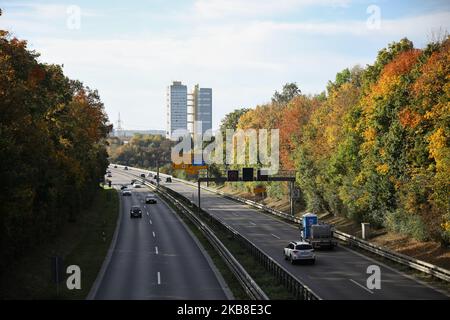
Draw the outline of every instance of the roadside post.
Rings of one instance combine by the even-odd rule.
[[[51,259],[51,268],[52,282],[56,284],[56,294],[58,298],[59,296],[59,285],[64,279],[63,280],[64,274],[64,269],[63,258],[60,256],[52,256]]]

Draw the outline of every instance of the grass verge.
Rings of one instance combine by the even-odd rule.
[[[116,224],[119,207],[117,190],[108,188],[103,188],[98,191],[90,208],[82,211],[76,222],[66,224],[61,230],[60,234],[49,243],[36,246],[29,254],[23,257],[11,266],[9,271],[0,276],[1,283],[0,298],[5,299],[85,299],[91,287],[97,276],[109,248]],[[59,284],[59,291],[57,295],[57,286],[51,280],[51,257],[56,255],[63,257],[65,266],[78,265],[81,270],[81,290],[67,290],[65,280]]]

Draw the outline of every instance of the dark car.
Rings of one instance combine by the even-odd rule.
[[[172,181],[171,177],[166,177],[166,183],[171,183]]]
[[[117,168],[117,165],[114,165],[114,168]]]
[[[128,170],[128,167],[126,166],[125,165],[124,170]]]
[[[130,218],[142,218],[142,210],[137,206],[133,206],[130,210]]]
[[[120,189],[122,190],[127,189],[127,186],[126,185],[122,185]]]
[[[145,174],[143,173],[139,175],[143,178],[145,178]]]
[[[145,203],[148,204],[156,204],[157,202],[156,198],[153,196],[147,196],[145,199]]]

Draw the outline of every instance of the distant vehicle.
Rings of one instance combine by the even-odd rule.
[[[289,260],[293,265],[298,261],[305,261],[309,262],[314,265],[315,259],[314,249],[310,243],[302,241],[292,241],[285,247],[283,252],[285,260]]]
[[[318,220],[317,215],[310,213],[306,213],[308,214],[303,215],[302,220],[300,224],[300,233],[301,239],[311,244],[315,248],[327,248],[332,249],[337,245],[337,241],[334,237],[334,226],[329,224],[323,223],[319,223]]]
[[[114,165],[114,168],[117,168],[117,165]]]
[[[166,183],[171,183],[172,181],[171,177],[166,177]]]
[[[123,190],[122,192],[122,196],[131,196],[132,194],[130,190]]]
[[[147,196],[145,199],[145,203],[148,204],[156,204],[157,202],[156,198],[153,196]]]
[[[148,173],[148,175],[147,176],[151,178],[152,176],[153,178],[153,174],[152,173]]]
[[[126,185],[122,185],[120,189],[122,190],[127,189],[127,186]]]
[[[132,185],[134,186],[132,187],[136,188],[140,188],[143,187],[139,184],[136,183]]]
[[[128,167],[126,166],[125,165],[124,170],[128,170]]]
[[[109,173],[108,172],[107,177],[112,177],[112,175],[113,174]]]
[[[130,210],[130,218],[134,218],[137,217],[142,218],[142,209],[141,211],[140,207],[136,206],[132,206],[132,208]]]
[[[140,176],[143,178],[145,178],[145,174],[143,172]]]

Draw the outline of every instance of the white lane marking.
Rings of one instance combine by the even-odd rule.
[[[152,220],[150,218],[149,223],[152,224]]]
[[[364,286],[360,284],[354,280],[353,279],[349,279],[349,280],[358,286],[362,288],[372,294],[374,293],[374,292]]]
[[[154,238],[155,236],[156,238],[155,232],[152,232]]]
[[[161,283],[161,279],[160,272],[157,272],[157,277],[158,285],[162,284]]]
[[[250,221],[249,222],[250,224],[254,226],[256,226],[256,224],[254,222]]]
[[[271,233],[272,236],[278,239],[282,239],[276,235],[272,234]]]
[[[155,252],[158,256],[158,247],[155,247]]]

